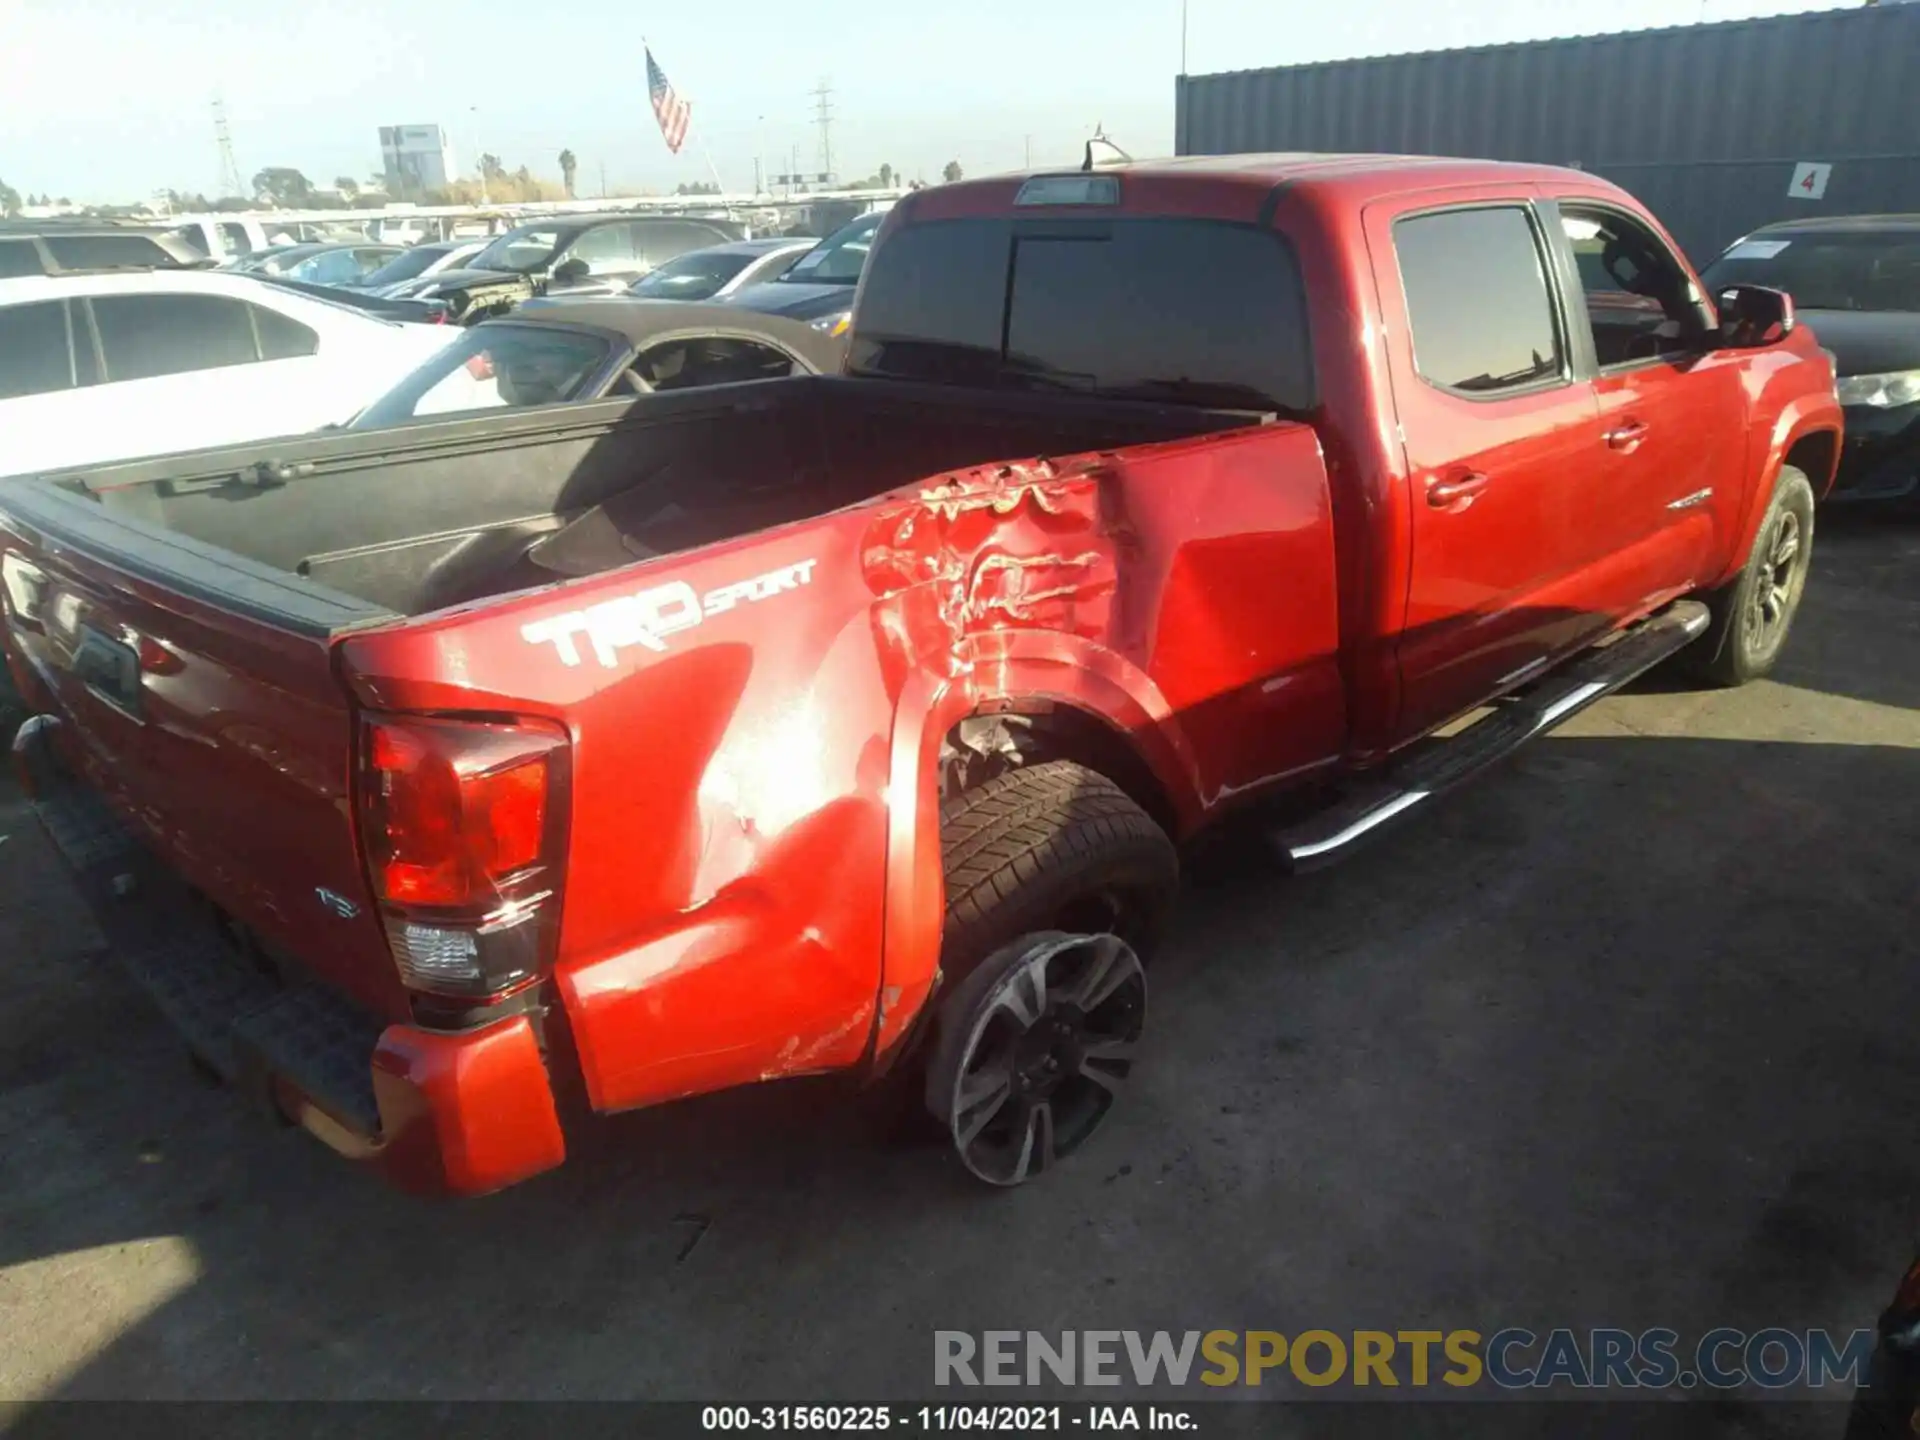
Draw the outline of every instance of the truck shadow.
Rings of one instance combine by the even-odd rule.
[[[560,1171],[491,1199],[450,1205],[398,1197],[297,1134],[273,1134],[192,1078],[162,1025],[115,972],[73,950],[22,951],[0,1102],[0,1261],[14,1350],[3,1389],[20,1398],[880,1397],[929,1394],[933,1328],[1381,1324],[1664,1324],[1679,1329],[1867,1324],[1911,1252],[1920,1163],[1907,1140],[1920,1061],[1909,1027],[1920,1006],[1912,872],[1920,841],[1920,717],[1891,745],[1593,735],[1549,739],[1338,871],[1282,884],[1266,864],[1202,865],[1155,979],[1156,1024],[1129,1103],[1088,1150],[1036,1187],[1006,1195],[971,1189],[942,1155],[883,1148],[830,1082],[795,1082],[599,1122]],[[50,856],[8,857],[14,905],[54,906]]]

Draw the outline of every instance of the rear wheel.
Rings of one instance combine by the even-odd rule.
[[[1118,934],[1044,934],[1024,937],[988,958],[953,995],[949,1013],[957,1022],[946,1030],[928,1071],[928,1102],[962,1164],[976,1178],[996,1186],[1017,1186],[1077,1150],[1105,1119],[1131,1071],[1147,1017],[1146,977],[1138,954]]]
[[[1147,1016],[1144,959],[1150,953],[1178,887],[1178,862],[1167,834],[1110,780],[1073,762],[1057,761],[1008,772],[949,801],[943,810],[943,849],[948,899],[942,955],[944,995],[939,1001],[925,1077],[925,1104],[968,1173],[995,1186],[1018,1185],[1080,1147],[1106,1118],[1131,1069]]]
[[[1724,686],[1740,686],[1769,674],[1782,652],[1805,588],[1812,548],[1815,500],[1810,482],[1800,469],[1783,465],[1770,502],[1760,524],[1746,564],[1738,578],[1708,599],[1714,618],[1707,635],[1700,643],[1701,667],[1707,679]]]

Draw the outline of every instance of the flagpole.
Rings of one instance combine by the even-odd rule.
[[[726,194],[726,189],[709,152],[702,138],[700,145],[702,156],[717,187],[720,194]]]

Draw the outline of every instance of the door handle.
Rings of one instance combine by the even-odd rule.
[[[1460,502],[1470,500],[1484,491],[1490,482],[1487,475],[1475,472],[1460,475],[1451,479],[1431,482],[1427,491],[1427,503],[1434,508],[1447,508]]]
[[[1644,422],[1631,421],[1607,432],[1604,437],[1609,448],[1625,452],[1630,452],[1638,447],[1648,434],[1648,427]]]

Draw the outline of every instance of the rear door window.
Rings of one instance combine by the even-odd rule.
[[[44,273],[44,265],[37,248],[31,240],[0,241],[0,279],[39,276]]]
[[[66,302],[48,301],[0,308],[0,401],[73,388],[75,382]]]
[[[1000,219],[931,222],[898,230],[876,253],[865,282],[849,365],[854,371],[948,383],[1059,391],[1217,407],[1302,413],[1313,408],[1315,389],[1303,289],[1291,246],[1278,232],[1224,221],[1145,219],[1018,222]]]
[[[1404,218],[1394,225],[1394,243],[1408,308],[1416,369],[1422,377],[1440,387],[1476,397],[1532,387],[1562,375],[1562,354],[1540,241],[1527,209],[1514,205],[1455,210]]]
[[[157,295],[99,296],[90,301],[103,354],[108,382],[121,382],[251,363],[259,358],[249,306],[239,301],[213,295]]]

